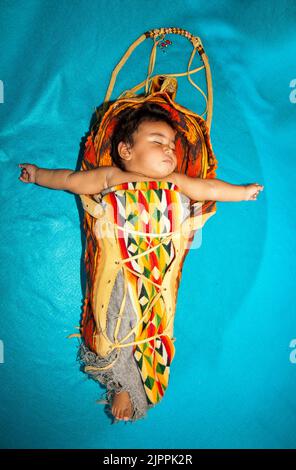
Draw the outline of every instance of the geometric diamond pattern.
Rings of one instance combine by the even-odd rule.
[[[171,190],[172,183],[163,181],[162,188],[150,188],[148,184],[141,190],[127,189],[123,191],[114,192],[117,203],[117,224],[123,227],[140,233],[129,233],[120,239],[122,257],[126,258],[136,255],[143,255],[125,264],[136,272],[145,276],[145,278],[137,278],[137,274],[134,275],[137,292],[137,301],[140,306],[143,316],[148,308],[149,312],[145,321],[142,322],[134,341],[144,341],[133,346],[134,357],[138,365],[148,402],[156,404],[162,397],[168,385],[170,365],[175,353],[175,349],[172,340],[166,335],[145,341],[144,340],[161,333],[165,330],[168,316],[163,298],[161,295],[150,310],[149,306],[158,292],[168,267],[174,257],[174,247],[172,241],[162,244],[163,237],[149,236],[147,232],[155,234],[174,230],[182,211],[181,204],[176,204],[173,211],[168,212],[168,202],[167,198],[172,197],[173,192],[178,199],[179,192]],[[158,246],[155,250],[149,253],[145,253],[149,248]],[[153,281],[153,284],[146,279]],[[129,183],[130,187],[134,183]]]

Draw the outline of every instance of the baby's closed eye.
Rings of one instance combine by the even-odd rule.
[[[163,145],[162,142],[154,141],[153,142],[158,144],[160,145]],[[171,147],[170,146],[171,150],[175,151],[175,147]]]

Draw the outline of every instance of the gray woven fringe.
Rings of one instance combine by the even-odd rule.
[[[104,357],[98,355],[92,351],[82,342],[79,347],[77,358],[81,360],[86,366],[99,367],[107,366],[117,358],[113,366],[106,370],[94,370],[85,372],[91,377],[106,386],[106,400],[110,407],[112,406],[114,394],[124,390],[129,393],[133,408],[133,412],[130,420],[135,421],[146,416],[147,410],[156,405],[148,403],[144,388],[142,378],[135,359],[132,352],[133,346],[114,349],[108,356]],[[114,342],[114,332],[118,315],[124,292],[124,280],[122,271],[119,271],[113,288],[107,313],[107,336]],[[121,340],[135,325],[137,321],[128,292],[127,291],[126,301],[122,319],[117,339]],[[134,333],[125,341],[128,343],[134,341],[135,335]]]

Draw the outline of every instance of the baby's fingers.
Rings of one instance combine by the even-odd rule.
[[[23,182],[25,183],[29,183],[30,181],[27,180],[20,176],[18,179]]]
[[[20,175],[18,179],[24,182],[28,182],[29,178],[27,174],[23,174],[21,175]]]
[[[23,182],[28,183],[30,182],[30,174],[25,170],[27,169],[22,169],[22,174],[20,175],[18,179]]]

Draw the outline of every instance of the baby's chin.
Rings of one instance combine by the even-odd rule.
[[[159,179],[165,179],[165,178],[170,176],[173,172],[174,171],[169,171],[171,172],[158,172],[146,174],[146,177],[150,178]]]
[[[149,177],[159,179],[167,177],[172,174],[175,170],[176,169],[172,166],[167,165],[169,166],[161,171],[157,170],[149,172],[147,173],[150,173],[145,176]]]

